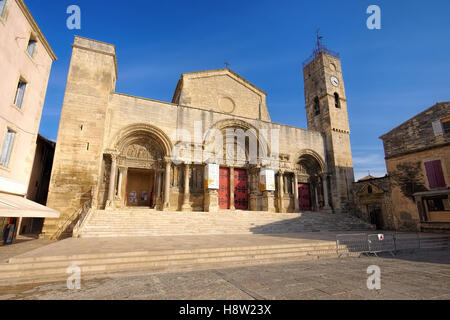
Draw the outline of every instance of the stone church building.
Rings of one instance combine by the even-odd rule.
[[[116,53],[114,45],[79,37],[75,37],[60,123],[47,205],[61,212],[60,219],[46,219],[43,232],[46,237],[70,231],[87,207],[114,212],[131,207],[149,208],[159,211],[192,211],[209,212],[234,210],[276,212],[322,211],[329,212],[348,212],[353,202],[351,188],[354,180],[347,106],[340,57],[324,48],[318,48],[304,66],[305,98],[308,126],[308,130],[272,122],[266,102],[266,93],[228,68],[182,74],[170,103],[114,92],[118,75]],[[243,149],[240,157],[232,153],[233,162],[212,161],[203,155],[211,139],[200,133],[205,139],[193,139],[199,123],[203,129],[223,133],[223,158],[228,156],[229,150]],[[200,150],[201,158],[174,158],[174,152],[180,144],[190,153]],[[275,179],[273,189],[261,183],[264,172]],[[256,141],[258,153],[256,159],[251,159],[250,141]],[[245,132],[245,145],[239,144],[236,137],[229,133]],[[208,183],[217,178],[217,186],[211,187]],[[212,168],[216,175],[212,180],[208,172]],[[177,134],[184,131],[191,134]]]

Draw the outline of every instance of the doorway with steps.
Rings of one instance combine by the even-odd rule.
[[[153,201],[153,197],[155,177],[155,170],[137,169],[133,169],[129,168],[128,171],[126,185],[126,207],[141,207],[152,208],[154,205]]]
[[[219,209],[226,210],[230,209],[231,200],[232,202],[233,200],[234,208],[238,210],[248,210],[248,175],[246,169],[241,169],[235,168],[233,176],[234,184],[235,185],[231,186],[231,177],[230,168],[221,167],[219,174]],[[231,197],[231,192],[233,192],[233,197]]]

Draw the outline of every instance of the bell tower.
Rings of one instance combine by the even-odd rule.
[[[339,55],[323,46],[321,42],[322,37],[317,33],[317,43],[313,53],[309,59],[305,61],[303,66],[305,97],[305,104],[307,115],[308,129],[324,133],[326,145],[326,158],[329,189],[331,194],[330,201],[334,212],[348,212],[352,207],[353,202],[352,193],[352,184],[354,180],[354,175],[350,139],[350,132],[346,96]]]

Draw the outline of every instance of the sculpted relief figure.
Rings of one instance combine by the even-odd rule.
[[[154,146],[150,144],[143,145],[139,144],[134,144],[132,145],[131,145],[127,148],[125,153],[127,158],[132,158],[144,160],[155,160],[160,159],[162,158],[160,150]]]

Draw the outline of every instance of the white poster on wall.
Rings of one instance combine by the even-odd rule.
[[[205,171],[204,184],[206,189],[217,190],[219,189],[219,175],[220,177],[219,170],[219,165],[215,164],[207,164],[205,167]]]
[[[261,169],[260,174],[260,190],[263,191],[275,191],[275,174],[274,170],[268,169]]]

